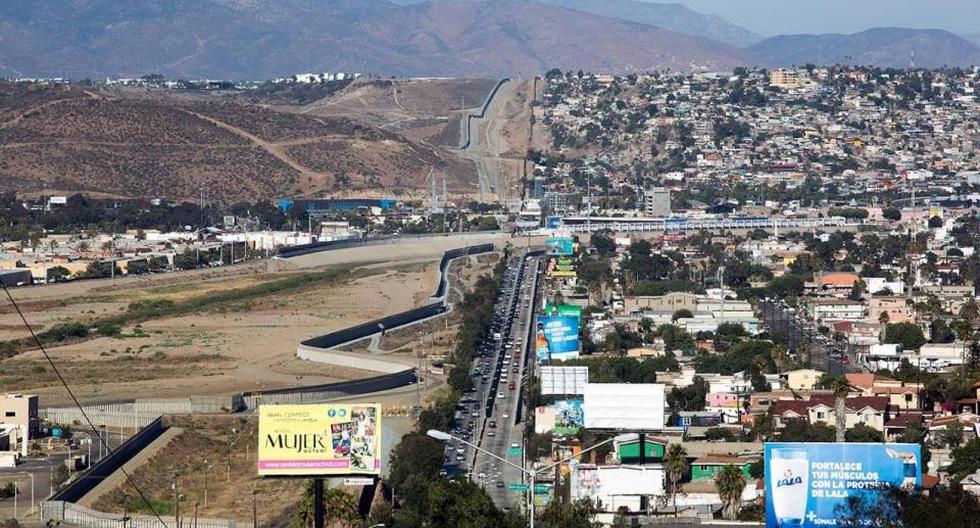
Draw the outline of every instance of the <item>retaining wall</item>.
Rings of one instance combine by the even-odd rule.
[[[85,472],[81,476],[51,498],[52,501],[76,502],[104,479],[113,473],[161,435],[167,428],[163,421],[162,417],[158,417],[147,426],[130,438]]]

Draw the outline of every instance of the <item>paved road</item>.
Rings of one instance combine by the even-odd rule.
[[[0,484],[15,481],[18,485],[19,493],[16,503],[17,518],[23,519],[29,515],[31,510],[31,479],[27,474],[34,475],[34,502],[38,504],[52,493],[52,476],[68,457],[67,450],[59,449],[44,457],[26,459],[15,468],[0,468]],[[91,447],[91,459],[93,464],[108,454],[104,449],[100,454],[97,434],[93,429],[75,428],[71,451],[73,455],[81,454],[88,455]],[[13,498],[0,500],[0,519],[15,517],[15,502]],[[112,448],[118,447],[127,438],[119,433],[102,431],[103,436]],[[92,439],[89,445],[86,435]]]
[[[471,373],[476,388],[464,396],[457,411],[453,435],[475,444],[518,465],[522,464],[521,446],[523,434],[523,417],[519,410],[528,357],[522,353],[530,323],[531,294],[539,266],[539,258],[527,258],[519,254],[511,258],[498,296],[486,341],[481,345]],[[499,483],[522,482],[521,472],[485,455],[475,453],[473,449],[460,442],[452,441],[447,444],[446,467],[448,474],[463,474],[486,487],[499,506],[511,506],[521,494],[497,487]],[[519,446],[508,458],[507,451],[514,442]]]
[[[535,301],[532,297],[538,277],[539,259],[528,259],[521,276],[511,292],[514,296],[506,315],[510,324],[509,331],[503,336],[504,348],[503,364],[499,374],[502,378],[506,372],[509,380],[500,382],[498,394],[503,394],[504,398],[497,398],[497,404],[489,419],[496,422],[496,428],[484,429],[480,447],[519,466],[525,466],[524,447],[526,412],[522,396],[531,366],[534,362],[533,349],[529,344]],[[483,484],[498,507],[511,507],[523,500],[523,493],[509,489],[510,484],[526,483],[525,474],[521,471],[487,456],[478,453],[473,473],[477,481]],[[487,474],[481,481],[480,472]],[[514,382],[514,389],[510,390],[510,382]]]
[[[811,366],[816,369],[837,376],[847,372],[848,368],[842,361],[843,357],[842,352],[835,352],[833,344],[830,340],[821,335],[810,320],[806,317],[804,312],[790,307],[780,300],[763,299],[759,304],[765,327],[771,335],[780,334],[786,336],[789,352],[795,353],[803,349],[805,344],[808,353]]]

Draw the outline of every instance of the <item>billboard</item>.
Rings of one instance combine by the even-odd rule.
[[[535,434],[545,434],[553,431],[556,411],[553,406],[540,406],[535,408]]]
[[[549,255],[573,255],[574,241],[571,237],[547,237],[545,244]]]
[[[564,367],[552,366],[542,366],[540,369],[541,391],[541,395],[578,395],[583,394],[585,386],[588,382],[589,371],[587,366]]]
[[[584,400],[585,428],[605,429],[627,431],[658,431],[664,429],[665,417],[664,407],[665,393],[664,384],[603,384],[589,383],[584,389]]]
[[[561,361],[577,357],[579,353],[579,321],[576,317],[568,316],[547,316],[538,318],[536,337],[536,354],[538,362],[553,360]]]
[[[584,424],[583,400],[559,400],[554,403],[555,413],[554,426],[553,430],[556,435],[573,435],[577,434]]]
[[[555,230],[559,229],[562,225],[562,220],[560,216],[547,216],[546,219],[546,228],[549,229]]]
[[[575,317],[581,322],[583,311],[582,307],[573,305],[565,304],[556,305],[550,302],[545,305],[542,315],[551,316],[571,316]]]
[[[880,495],[885,489],[892,487],[911,489],[921,485],[921,450],[919,444],[837,443],[766,443],[765,447],[766,499],[766,528],[794,527],[811,528],[822,526],[834,526],[846,507],[848,497],[862,494]]]
[[[381,467],[381,410],[378,404],[306,404],[302,405],[260,405],[259,413],[258,475],[263,476],[338,476],[354,474],[379,475]]]

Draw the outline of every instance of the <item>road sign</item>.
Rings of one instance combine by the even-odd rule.
[[[529,486],[526,484],[514,483],[512,483],[508,485],[508,489],[512,491],[517,491],[524,492],[528,490]]]
[[[549,493],[550,491],[550,486],[547,484],[535,484],[534,488],[534,492],[537,494],[544,493]]]
[[[521,448],[508,448],[507,452],[507,456],[515,457],[519,457],[522,456],[523,452]]]

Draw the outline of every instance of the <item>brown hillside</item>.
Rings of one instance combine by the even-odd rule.
[[[0,189],[21,191],[89,192],[131,197],[161,197],[169,199],[193,199],[204,189],[217,200],[232,201],[289,196],[317,196],[335,193],[416,195],[424,192],[430,171],[445,172],[452,192],[471,193],[475,180],[474,169],[449,153],[395,133],[339,117],[320,117],[280,112],[251,105],[207,99],[183,99],[147,96],[109,95],[92,90],[0,83]]]

